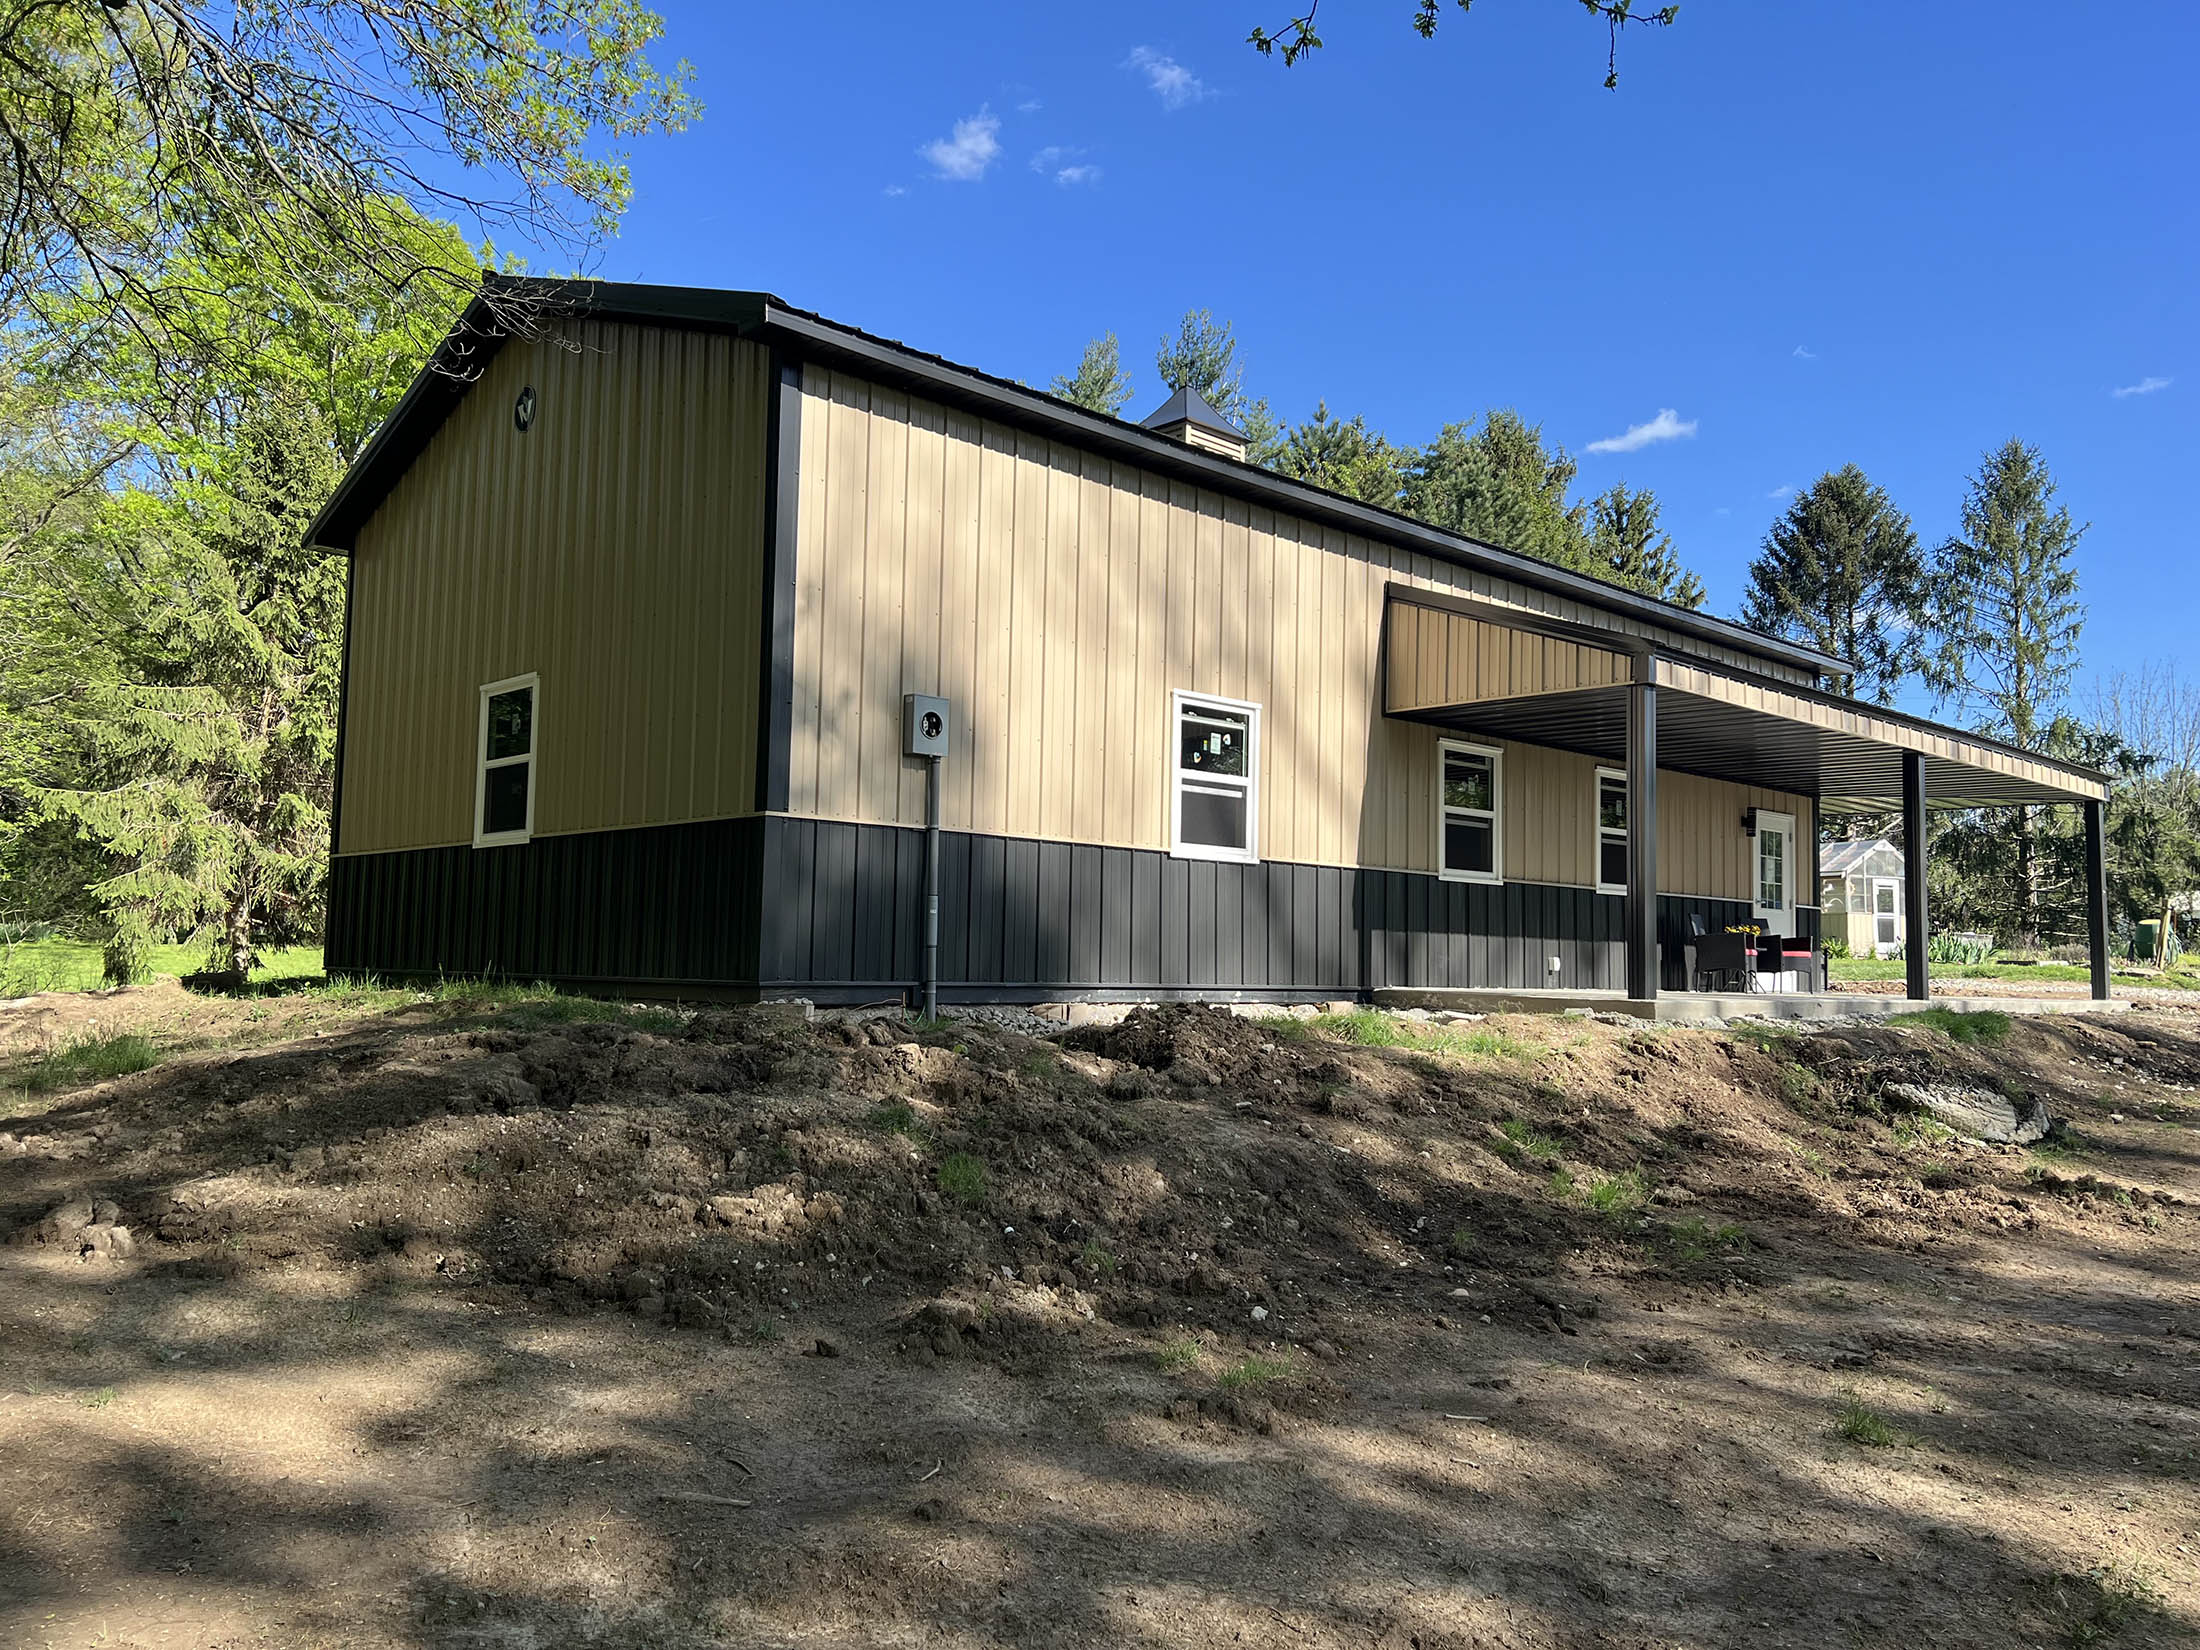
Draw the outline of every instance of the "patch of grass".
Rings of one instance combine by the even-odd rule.
[[[1256,1389],[1287,1378],[1294,1373],[1294,1367],[1287,1359],[1252,1355],[1227,1368],[1219,1378],[1221,1387],[1233,1390]]]
[[[2007,1038],[2014,1026],[2011,1016],[2001,1011],[1987,1010],[1964,1012],[1933,1006],[1922,1011],[1891,1017],[1887,1024],[1916,1026],[1939,1031],[1953,1042],[1963,1046],[1977,1046],[1997,1043]]]
[[[974,1206],[984,1202],[988,1194],[988,1177],[985,1163],[973,1154],[959,1152],[950,1155],[940,1163],[937,1172],[937,1182],[941,1192],[959,1202]]]
[[[1478,1246],[1478,1239],[1472,1230],[1465,1226],[1458,1226],[1451,1232],[1448,1242],[1449,1251],[1454,1255],[1464,1257],[1473,1253]]]
[[[1649,1189],[1640,1169],[1629,1169],[1613,1174],[1594,1173],[1579,1187],[1579,1199],[1585,1207],[1610,1218],[1618,1218],[1638,1212],[1648,1201]]]
[[[1552,1171],[1549,1182],[1549,1191],[1553,1197],[1562,1201],[1570,1202],[1576,1197],[1577,1185],[1573,1176],[1565,1167],[1561,1166]]]
[[[1203,1348],[1196,1339],[1185,1337],[1168,1342],[1154,1350],[1152,1357],[1156,1368],[1166,1374],[1179,1374],[1187,1372],[1198,1365]]]
[[[868,1113],[865,1120],[870,1127],[885,1133],[902,1135],[913,1140],[922,1140],[924,1132],[914,1110],[907,1102],[897,1100],[880,1103]]]
[[[687,1025],[686,1016],[677,1009],[655,1005],[616,1002],[563,991],[547,983],[455,978],[441,980],[423,990],[416,999],[450,1012],[480,1014],[528,1027],[586,1023],[613,1023],[660,1034],[680,1031]]]
[[[1667,1236],[1677,1258],[1690,1262],[1702,1262],[1721,1252],[1735,1252],[1747,1248],[1748,1240],[1741,1227],[1730,1222],[1714,1227],[1701,1217],[1693,1217],[1669,1227]]]
[[[2159,1608],[2163,1599],[2145,1572],[2138,1567],[2110,1563],[2095,1566],[2082,1575],[2057,1577],[2056,1590],[2059,1598],[2075,1617],[2068,1631],[2068,1643],[2082,1650],[2119,1634],[2138,1617]]]
[[[2065,1131],[2060,1138],[2043,1139],[2032,1144],[2028,1155],[2031,1160],[2044,1165],[2063,1166],[2076,1164],[2081,1157],[2075,1139]]]
[[[1783,1097],[1792,1105],[1801,1106],[1818,1097],[1822,1085],[1818,1074],[1808,1066],[1796,1061],[1787,1061],[1780,1067],[1779,1078]]]
[[[1534,1057],[1541,1050],[1501,1031],[1479,1025],[1465,1030],[1433,1023],[1413,1022],[1372,1008],[1345,1013],[1320,1015],[1305,1023],[1312,1029],[1341,1041],[1368,1047],[1389,1047],[1429,1053],[1522,1060]]]
[[[1846,1399],[1836,1424],[1837,1435],[1851,1442],[1870,1447],[1890,1447],[1897,1442],[1897,1434],[1885,1417],[1864,1403],[1860,1397],[1852,1393]]]
[[[1834,1173],[1821,1152],[1814,1148],[1796,1147],[1795,1152],[1798,1161],[1811,1173],[1822,1180],[1831,1181],[1834,1177]]]
[[[1112,1277],[1119,1265],[1117,1256],[1095,1238],[1087,1242],[1080,1251],[1079,1260],[1089,1271],[1100,1277]]]
[[[84,1038],[52,1051],[28,1067],[19,1081],[22,1088],[37,1094],[109,1080],[146,1070],[157,1064],[162,1056],[151,1038],[141,1034],[125,1033],[112,1036]]]
[[[101,1409],[110,1405],[118,1398],[117,1390],[111,1386],[107,1386],[85,1395],[80,1401],[82,1407],[89,1409]]]
[[[757,1316],[748,1321],[747,1330],[751,1337],[759,1342],[774,1343],[783,1339],[786,1330],[779,1320],[766,1316]]]
[[[16,941],[0,949],[0,997],[13,997],[48,991],[90,991],[104,987],[101,947],[94,943],[50,935]],[[312,978],[323,974],[323,954],[318,946],[268,948],[250,977],[252,986]],[[207,960],[205,942],[187,942],[152,947],[151,968],[154,977],[177,977],[199,971]]]
[[[1893,1132],[1897,1144],[1906,1149],[1931,1149],[1947,1144],[1956,1138],[1955,1131],[1935,1118],[1920,1113],[1906,1112],[1895,1118]]]
[[[1518,1155],[1534,1161],[1553,1161],[1563,1154],[1562,1144],[1555,1138],[1537,1130],[1522,1119],[1514,1118],[1500,1123],[1499,1130],[1502,1140],[1499,1150],[1509,1155]]]

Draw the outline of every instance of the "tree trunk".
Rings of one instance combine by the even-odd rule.
[[[216,959],[219,971],[247,975],[255,959],[252,943],[251,906],[249,885],[239,887],[233,898],[223,924],[220,951]]]
[[[2020,949],[2037,949],[2040,943],[2039,896],[2036,837],[2031,807],[2018,807],[2016,824],[2017,853],[2015,870],[2018,895],[2018,931],[2016,942]]]

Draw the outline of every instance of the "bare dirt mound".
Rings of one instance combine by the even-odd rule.
[[[402,1455],[482,1525],[456,1548],[428,1515],[397,1581],[283,1642],[584,1642],[582,1616],[638,1644],[832,1638],[888,1621],[955,1642],[1386,1643],[1705,1642],[1740,1620],[1712,1580],[1738,1521],[1820,1533],[1747,1571],[1750,1610],[1816,1626],[1797,1643],[1939,1621],[1963,1579],[1997,1590],[1978,1643],[2122,1612],[2132,1639],[2191,1618],[2191,1577],[2163,1569],[2200,1514],[2172,1447],[2125,1460],[2125,1426],[2196,1417],[2200,1315],[2189,1280],[2200,1025],[2182,1017],[1862,1027],[1819,1036],[1630,1030],[1569,1019],[1300,1021],[1173,1006],[1044,1040],[982,1023],[814,1022],[777,1008],[680,1015],[540,1003],[489,1012],[376,1012],[267,1049],[213,1048],[21,1109],[0,1139],[0,1227],[20,1290],[0,1340],[48,1397],[0,1416],[92,1474],[121,1470],[86,1394],[84,1361],[118,1345],[149,1406],[178,1383],[349,1407],[391,1380],[355,1459]],[[2058,1125],[2035,1150],[1968,1140],[1904,1098],[1923,1082],[1993,1093]],[[546,1508],[613,1507],[576,1555],[609,1541],[652,1593],[541,1570]],[[2114,1464],[2127,1502],[2106,1545],[2048,1512]],[[1893,1519],[1934,1563],[1894,1578],[1844,1554]],[[0,1529],[24,1562],[77,1564],[59,1521],[18,1513]],[[0,1583],[0,1627],[78,1597],[58,1585]],[[1163,1557],[1205,1519],[1251,1520],[1187,1573]],[[777,1537],[692,1553],[696,1523],[740,1511]],[[1455,1552],[1459,1532],[1499,1506],[1517,1524],[1479,1560]],[[2055,1472],[2011,1477],[2004,1405]],[[127,1554],[95,1564],[113,1605],[147,1572]],[[276,1529],[287,1503],[241,1492],[234,1523]],[[608,1418],[574,1429],[579,1387],[620,1393]],[[1921,1492],[1867,1465],[1875,1447],[1917,1462]],[[414,1515],[360,1487],[377,1528]],[[1243,1485],[1212,1477],[1223,1459],[1267,1463]],[[869,1602],[845,1619],[821,1600],[835,1587]],[[188,1403],[161,1424],[193,1437]]]

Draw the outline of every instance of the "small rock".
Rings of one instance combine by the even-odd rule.
[[[1463,1287],[1456,1287],[1449,1292],[1451,1298],[1460,1299],[1470,1299],[1470,1289]]]
[[[1252,1320],[1257,1323],[1266,1321],[1269,1315],[1267,1308],[1259,1304],[1252,1307],[1250,1315]]]
[[[840,1350],[836,1342],[824,1337],[817,1337],[814,1344],[814,1355],[820,1358],[833,1359],[840,1357]]]
[[[111,1226],[120,1221],[121,1213],[119,1206],[111,1200],[99,1200],[93,1204],[93,1224]]]

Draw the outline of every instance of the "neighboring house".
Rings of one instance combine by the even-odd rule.
[[[1904,855],[1900,847],[1888,838],[1828,842],[1820,851],[1820,903],[1822,931],[1826,938],[1842,940],[1851,956],[1887,958],[1898,954],[1906,938]]]
[[[1594,989],[1645,998],[1677,985],[1685,940],[1738,923],[1811,939],[1820,813],[1901,804],[1907,778],[1950,805],[2099,802],[2099,776],[1820,692],[1841,661],[1282,478],[1242,462],[1243,437],[1195,395],[1179,395],[1141,427],[742,292],[497,280],[492,293],[559,306],[525,336],[505,336],[478,302],[314,524],[313,541],[351,559],[327,953],[331,968],[403,976],[485,972],[624,990],[877,1001],[911,993],[923,967],[927,777],[939,781],[939,982],[948,1000],[1106,997],[1348,998],[1388,986]],[[904,698],[946,699],[940,764],[906,754]]]

